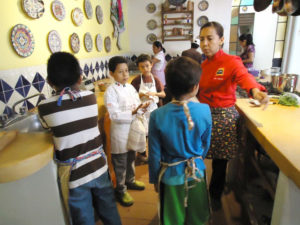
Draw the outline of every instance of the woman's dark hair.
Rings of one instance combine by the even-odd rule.
[[[200,79],[200,76],[202,72],[200,65],[194,60],[191,59],[183,56],[184,57],[179,57],[173,60],[172,60],[167,64],[165,72],[166,82],[166,86],[167,88],[173,96],[177,99],[181,97],[181,96],[190,92],[194,86],[198,84]]]
[[[242,41],[246,40],[246,45],[249,46],[250,45],[254,45],[253,40],[253,38],[251,34],[242,34],[241,36],[240,34],[239,40]]]
[[[69,53],[65,52],[57,52],[52,54],[48,60],[47,65],[47,79],[50,84],[55,86],[55,87],[60,89],[66,87],[74,85],[80,78],[81,73],[81,69],[78,61],[75,56]]]
[[[127,60],[123,57],[119,56],[114,56],[116,57],[112,57],[109,61],[108,65],[109,71],[114,72],[115,72],[116,68],[118,64],[122,64],[123,63],[128,64]]]
[[[156,46],[157,48],[161,48],[165,54],[166,51],[163,47],[161,42],[159,41],[154,41],[153,44],[153,46]]]
[[[201,27],[200,32],[201,34],[201,31],[205,28],[210,27],[214,27],[218,36],[220,37],[218,38],[222,38],[224,35],[224,30],[223,26],[219,23],[214,21],[210,22],[208,22]]]
[[[142,54],[138,56],[136,61],[136,65],[139,66],[139,62],[140,63],[148,61],[150,62],[150,65],[152,63],[151,58],[149,55],[145,54]]]

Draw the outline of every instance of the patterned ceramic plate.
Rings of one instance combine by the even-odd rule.
[[[151,44],[155,41],[157,40],[157,36],[153,33],[149,33],[151,34],[147,35],[147,41],[150,45]]]
[[[78,53],[80,49],[80,41],[79,36],[75,33],[73,33],[70,37],[70,42],[71,48],[74,53]]]
[[[85,13],[88,19],[92,19],[93,15],[93,11],[91,2],[89,1],[91,0],[86,0],[84,1]]]
[[[44,2],[41,0],[22,0],[22,2],[23,8],[27,15],[32,18],[36,19],[41,17],[44,13],[45,9],[44,8]]]
[[[61,21],[65,18],[65,14],[66,14],[64,6],[62,2],[58,0],[56,0],[52,2],[52,12],[56,19],[60,20]]]
[[[93,41],[90,33],[88,31],[86,34],[85,32],[84,41],[85,47],[88,52],[91,52],[93,48]]]
[[[100,5],[97,5],[96,8],[96,15],[98,23],[101,24],[103,23],[103,13],[102,9]]]
[[[81,9],[79,8],[75,8],[72,12],[72,19],[75,25],[80,26],[83,22],[83,13]]]
[[[157,22],[154,20],[152,19],[148,21],[147,24],[148,29],[153,30],[157,28]]]
[[[147,12],[150,13],[154,13],[156,11],[156,7],[154,3],[149,3],[146,7]]]
[[[202,26],[208,22],[209,22],[208,17],[206,16],[200,16],[197,21],[198,26],[202,27],[200,26]]]
[[[57,31],[55,30],[53,30],[49,32],[48,37],[48,45],[51,52],[53,53],[61,51],[62,47],[62,43],[59,35]]]
[[[111,50],[111,40],[109,36],[107,36],[104,41],[104,44],[106,52],[110,52]]]
[[[34,39],[32,33],[27,26],[26,26],[22,24],[17,24],[17,25],[13,27],[11,35],[11,41],[14,48],[17,53],[18,54],[23,57],[27,57],[31,55],[33,52],[35,44]]]
[[[96,46],[98,51],[100,52],[102,49],[102,38],[100,34],[97,34],[96,39]]]
[[[198,6],[199,10],[203,11],[207,10],[207,9],[209,5],[209,3],[205,0],[203,0],[199,2]]]

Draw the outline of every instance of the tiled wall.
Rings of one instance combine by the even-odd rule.
[[[32,95],[39,93],[43,93],[46,97],[50,96],[52,91],[51,87],[47,84],[46,79],[47,74],[46,69],[46,65],[45,65],[16,69],[0,71],[0,115],[6,114],[11,117],[12,113],[12,107],[15,102],[25,98]],[[80,60],[80,64],[82,71],[83,76],[87,79],[91,79],[94,81],[106,78],[108,75],[108,61],[110,57],[104,58],[98,58],[86,59]],[[35,107],[40,97],[36,97],[25,101],[21,103],[16,107],[17,111],[19,107],[24,106],[28,109],[31,109]],[[128,59],[130,57],[125,57]]]

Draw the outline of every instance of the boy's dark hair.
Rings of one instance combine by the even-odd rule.
[[[140,54],[142,55],[139,55],[136,61],[136,65],[139,66],[139,62],[140,63],[148,61],[151,63],[152,63],[151,58],[149,55],[145,54]]]
[[[116,56],[111,58],[110,59],[108,64],[109,70],[109,71],[114,72],[115,72],[116,68],[118,64],[122,64],[123,63],[128,64],[127,60],[124,57],[120,56]]]
[[[181,97],[181,96],[190,92],[193,87],[199,83],[200,77],[202,71],[200,66],[196,61],[184,56],[183,57],[179,57],[173,60],[172,60],[167,64],[165,72],[166,81],[166,85],[171,94],[177,99]]]
[[[62,88],[74,85],[80,78],[81,73],[81,69],[78,61],[75,56],[69,53],[65,52],[57,52],[52,54],[48,60],[47,67],[47,79],[50,84],[55,86],[57,88]]]

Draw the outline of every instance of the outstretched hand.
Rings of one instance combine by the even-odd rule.
[[[267,94],[267,93],[261,91],[257,88],[253,88],[252,91],[252,95],[254,99],[258,100],[261,104],[263,108],[264,111],[267,107],[269,103],[269,98]]]

